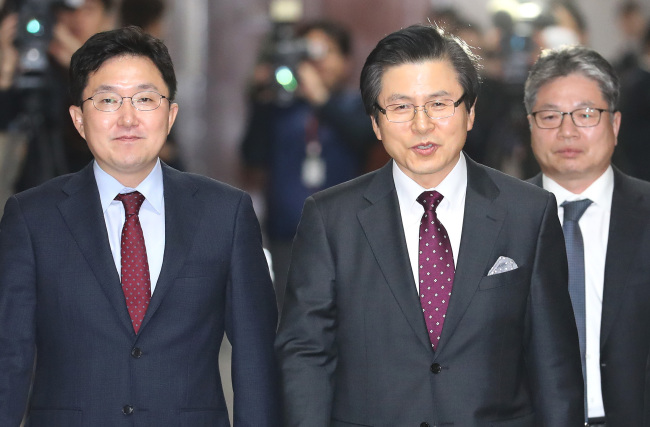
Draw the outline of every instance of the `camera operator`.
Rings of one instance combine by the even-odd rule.
[[[92,159],[92,155],[70,121],[68,110],[69,105],[67,77],[71,56],[91,35],[114,27],[113,0],[86,0],[71,2],[48,0],[22,0],[15,12],[6,14],[0,23],[0,132],[26,133],[28,141],[27,151],[14,186],[15,191],[27,189],[41,183],[54,176],[79,170]],[[24,29],[19,27],[20,8],[28,6],[51,7],[54,15],[45,69],[30,78],[39,81],[28,89],[19,83],[23,72],[15,42]]]
[[[282,303],[292,240],[295,233],[305,199],[314,192],[359,176],[363,168],[367,150],[376,140],[357,91],[345,90],[350,63],[351,43],[349,33],[337,23],[326,21],[317,21],[298,26],[293,43],[305,42],[309,53],[296,64],[287,64],[296,77],[297,83],[293,96],[273,85],[274,72],[281,64],[271,58],[263,59],[257,66],[254,74],[250,116],[242,146],[242,155],[246,169],[249,191],[262,190],[266,200],[264,221],[268,247],[272,255],[278,305]]]

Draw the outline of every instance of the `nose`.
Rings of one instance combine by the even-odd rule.
[[[123,97],[122,106],[118,109],[119,117],[118,124],[122,126],[130,127],[138,124],[138,120],[137,111],[133,105],[130,97]]]
[[[414,129],[418,132],[423,133],[427,132],[434,127],[434,120],[432,119],[426,114],[424,106],[415,106],[415,116],[412,122]]]
[[[577,126],[574,124],[572,116],[569,114],[563,114],[562,121],[559,128],[558,135],[564,138],[570,138],[576,136],[578,132]]]

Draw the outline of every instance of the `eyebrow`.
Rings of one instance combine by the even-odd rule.
[[[541,105],[535,110],[537,111],[548,110],[560,110],[560,107],[556,104],[550,103],[546,103]],[[583,108],[592,107],[596,104],[595,103],[591,101],[583,101],[574,106],[574,109],[578,109]]]
[[[101,85],[96,88],[95,93],[102,92],[113,92],[117,91],[117,87],[116,86],[108,85]],[[139,85],[138,86],[137,84],[136,89],[141,90],[154,90],[158,91],[158,89],[154,84],[148,83],[144,83]]]
[[[397,93],[393,94],[386,99],[386,102],[403,101],[407,101],[412,102],[413,98],[407,95]],[[427,99],[444,97],[449,97],[450,93],[445,90],[441,90],[428,95]]]

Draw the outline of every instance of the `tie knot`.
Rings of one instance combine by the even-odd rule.
[[[440,203],[443,200],[444,196],[438,192],[434,190],[435,191],[426,191],[422,193],[418,196],[417,201],[424,207],[425,211],[429,212],[431,211],[435,212],[436,208]]]
[[[123,203],[126,215],[127,216],[137,215],[143,202],[144,202],[145,198],[142,194],[137,191],[132,192],[124,194],[118,194],[115,198]]]
[[[578,221],[592,202],[590,199],[584,199],[568,202],[566,201],[560,205],[564,208],[564,221]]]

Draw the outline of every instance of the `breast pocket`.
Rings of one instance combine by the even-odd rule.
[[[527,268],[523,267],[520,267],[516,269],[506,272],[483,277],[479,284],[479,290],[487,290],[501,287],[509,285],[513,285],[521,283],[525,283],[525,281],[529,279],[529,272]]]

